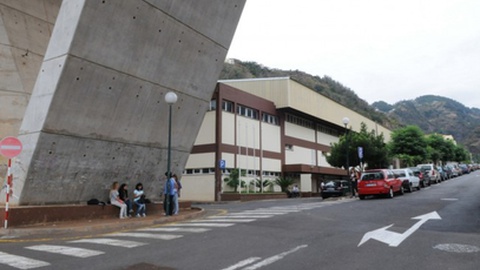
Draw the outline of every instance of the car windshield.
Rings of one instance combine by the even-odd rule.
[[[421,169],[424,170],[431,170],[431,167],[429,166],[421,166]]]
[[[368,173],[364,173],[362,176],[361,180],[384,180],[384,177],[382,172],[370,172]]]
[[[393,172],[398,176],[396,177],[405,177],[406,175],[405,171],[401,170],[397,170]]]

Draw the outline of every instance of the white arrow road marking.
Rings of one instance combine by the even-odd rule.
[[[392,224],[382,228],[367,232],[363,237],[358,246],[359,247],[370,239],[374,239],[381,242],[387,244],[392,247],[397,247],[407,238],[417,230],[426,222],[431,219],[436,220],[440,220],[441,218],[436,211],[430,213],[411,218],[420,220],[416,223],[406,231],[403,233],[399,233],[386,230],[395,224]]]
[[[86,258],[99,255],[104,254],[104,252],[99,251],[80,248],[76,248],[67,246],[47,245],[38,245],[34,246],[26,247],[26,249],[30,249],[33,250],[59,254],[76,257],[82,258]]]
[[[122,240],[117,239],[99,238],[89,238],[87,239],[83,239],[71,241],[68,243],[87,243],[100,244],[119,247],[132,248],[142,246],[148,244],[134,241],[130,241],[122,239]]]
[[[29,258],[21,256],[13,255],[6,253],[0,252],[0,264],[4,264],[19,269],[29,269],[42,267],[50,265],[50,263]]]

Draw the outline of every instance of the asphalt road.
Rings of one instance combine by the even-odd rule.
[[[390,199],[370,199],[361,201],[357,199],[327,200],[316,198],[201,205],[208,210],[208,216],[202,219],[103,235],[94,235],[88,238],[70,239],[46,239],[38,241],[0,243],[0,269],[207,269],[211,270],[258,269],[267,270],[276,269],[436,269],[480,269],[480,170],[412,193]]]

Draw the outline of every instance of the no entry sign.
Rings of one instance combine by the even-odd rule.
[[[15,137],[7,137],[0,141],[0,154],[8,158],[13,158],[19,155],[21,152],[23,148],[22,143]]]

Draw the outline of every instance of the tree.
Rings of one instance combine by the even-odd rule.
[[[393,131],[391,136],[391,140],[388,146],[389,150],[391,156],[399,158],[405,165],[409,166],[413,166],[420,163],[424,162],[427,158],[427,142],[425,138],[424,134],[418,126],[411,125],[400,129]]]
[[[292,178],[288,177],[279,177],[281,178],[277,178],[274,182],[276,185],[280,186],[282,192],[286,192],[289,186],[293,184],[294,182],[294,180]]]
[[[466,162],[468,159],[469,161],[469,155],[468,151],[463,147],[464,146],[458,145],[455,149],[454,151],[455,155],[454,161],[459,162]]]
[[[265,189],[266,188],[272,184],[269,180],[265,180],[261,181],[261,179],[256,179],[255,181],[250,184],[255,185],[255,187],[260,189],[260,192],[263,192]]]
[[[240,182],[240,180],[239,169],[236,168],[231,171],[229,177],[224,178],[224,182],[230,187],[234,188],[234,192],[237,192],[238,190],[239,182],[243,188],[245,186],[245,182],[243,181]],[[246,174],[245,170],[242,170],[241,172],[241,176],[245,176]]]
[[[374,130],[368,131],[368,127],[365,123],[361,123],[361,128],[359,133],[357,133],[350,131],[346,134],[339,137],[339,142],[331,144],[331,151],[329,156],[327,156],[327,162],[334,167],[341,167],[346,168],[346,156],[348,152],[349,166],[356,166],[360,164],[360,160],[358,156],[358,147],[363,147],[363,162],[368,164],[369,168],[384,168],[388,166],[388,155],[386,144],[385,145],[383,134],[377,135]]]

